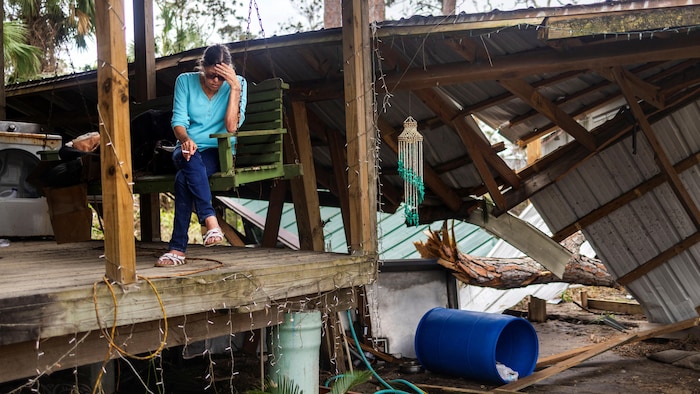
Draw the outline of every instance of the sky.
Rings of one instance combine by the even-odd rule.
[[[293,5],[293,0],[254,0],[257,4],[265,35],[269,37],[280,32],[278,26],[291,19],[300,20],[301,16]],[[94,64],[97,56],[95,43],[93,38],[86,51],[70,50],[70,57],[77,71],[82,70],[84,65]],[[410,0],[397,0],[394,5],[386,10],[386,19],[398,19],[411,16],[406,14],[409,9],[408,5]],[[133,23],[132,0],[123,0],[126,25],[125,31],[127,47],[133,40]],[[456,11],[458,13],[463,11],[468,13],[483,12],[474,6],[475,1],[482,5],[486,0],[457,0]],[[517,5],[516,0],[489,0],[493,7],[502,10],[510,10],[523,7]],[[254,8],[252,9],[250,29],[252,34],[260,34],[260,25]],[[247,15],[249,1],[244,1],[245,5],[241,11],[241,15]],[[577,4],[597,2],[602,0],[577,0]],[[553,7],[558,0],[551,0]],[[538,4],[547,2],[539,0]]]

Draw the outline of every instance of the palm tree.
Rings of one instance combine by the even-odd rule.
[[[177,53],[190,49],[204,46],[214,38],[231,41],[242,39],[242,26],[246,23],[244,19],[236,14],[236,10],[243,7],[241,1],[201,0],[196,1],[186,0],[154,0],[160,11],[161,34],[156,37],[156,53],[162,56]]]
[[[27,29],[27,43],[40,49],[41,73],[48,74],[55,74],[57,70],[57,54],[62,46],[70,42],[74,42],[78,48],[86,48],[86,37],[95,34],[94,22],[95,16],[94,0],[6,0],[6,19],[23,24]]]
[[[30,79],[39,73],[41,62],[40,56],[41,52],[40,49],[26,43],[27,30],[25,26],[16,21],[8,21],[3,23],[3,42],[5,79],[8,83],[12,83]]]

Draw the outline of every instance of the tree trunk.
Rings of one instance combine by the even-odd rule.
[[[324,0],[324,29],[340,27],[342,26],[342,1],[350,1],[348,0]],[[385,21],[385,8],[386,10],[385,0],[369,0],[369,16],[370,22],[377,21]]]
[[[476,257],[460,252],[444,225],[441,231],[431,231],[426,242],[414,242],[416,248],[424,258],[436,258],[438,263],[451,270],[457,279],[467,284],[502,289],[516,288],[534,284],[561,282],[596,286],[617,287],[616,283],[599,260],[590,258],[574,253],[566,266],[563,278],[558,278],[529,257],[505,258]]]
[[[324,28],[326,29],[340,27],[342,23],[342,13],[341,0],[324,0]]]
[[[454,15],[456,10],[456,0],[442,0],[442,14],[445,15]]]
[[[385,20],[385,13],[386,7],[385,0],[370,0],[369,5],[369,19],[370,23],[375,21],[380,22]]]

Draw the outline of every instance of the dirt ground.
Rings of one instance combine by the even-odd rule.
[[[600,354],[574,367],[559,373],[520,391],[535,393],[700,393],[700,371],[680,367],[648,359],[648,355],[670,349],[700,351],[700,340],[696,328],[672,336],[627,344]],[[607,316],[629,327],[631,331],[649,329],[645,315],[606,314],[602,311],[586,311],[570,301],[555,305],[547,304],[548,321],[541,323],[532,323],[538,335],[540,357],[557,354],[591,344],[603,342],[622,333],[603,323],[603,317]],[[417,373],[402,373],[397,366],[386,363],[375,368],[381,378],[386,381],[403,379],[417,386],[430,385],[425,390],[429,393],[478,392],[494,390],[497,386],[482,384],[464,379],[421,370]],[[609,289],[603,290],[592,289],[593,297],[600,299],[624,298],[624,294]],[[368,393],[384,388],[376,380],[356,388],[357,392]],[[402,386],[401,390],[411,391]]]

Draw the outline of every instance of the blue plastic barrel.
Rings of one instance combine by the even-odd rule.
[[[497,384],[507,383],[498,373],[496,365],[500,362],[518,373],[519,379],[533,373],[538,357],[538,339],[535,329],[527,320],[507,315],[441,308],[434,308],[426,313],[419,322],[415,337],[415,351],[419,362],[430,371],[462,377],[472,380]]]

